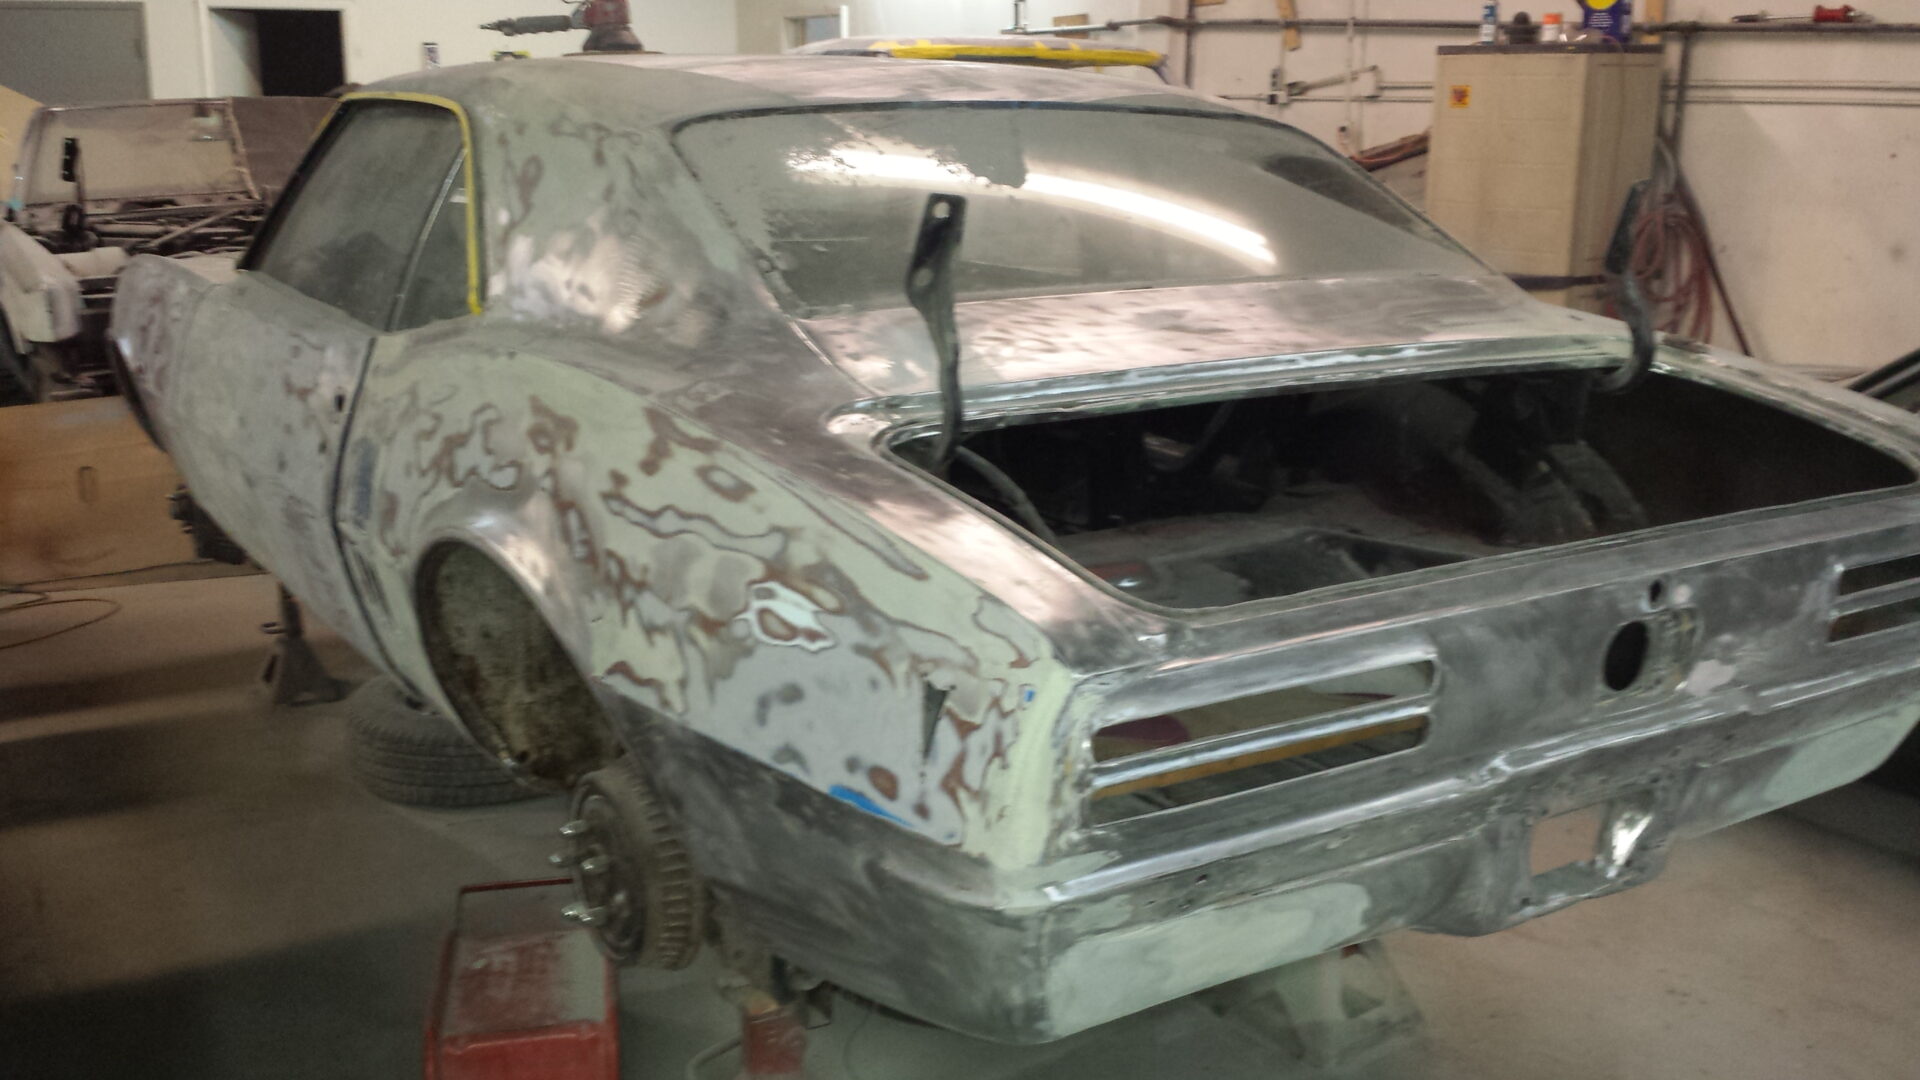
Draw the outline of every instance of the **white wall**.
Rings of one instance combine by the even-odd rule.
[[[322,9],[342,11],[346,74],[350,81],[369,82],[420,68],[423,41],[439,42],[444,66],[487,60],[496,49],[524,49],[538,56],[555,56],[578,49],[585,32],[512,37],[478,29],[479,24],[503,17],[565,13],[555,0],[232,0],[231,4],[196,0],[144,0],[152,96],[165,98],[204,95],[230,75],[232,45],[225,43],[209,11],[212,7]],[[735,0],[631,0],[635,28],[647,48],[680,53],[733,53],[736,47]]]
[[[212,94],[224,96],[258,96],[262,88],[259,66],[258,18],[254,11],[235,9],[214,9],[210,14],[209,54],[210,80],[208,88]]]
[[[1011,0],[848,0],[849,35],[969,36],[996,33],[1010,24],[1012,12]],[[836,0],[739,0],[739,51],[745,53],[774,53],[784,48],[785,18],[837,12],[842,5]],[[1049,26],[1055,15],[1085,13],[1095,22],[1158,15],[1170,10],[1166,0],[1036,0],[1029,4],[1029,26]],[[1112,40],[1128,40],[1134,35],[1112,36]],[[1159,38],[1164,32],[1150,31]]]
[[[1756,354],[1781,362],[1872,367],[1920,345],[1920,195],[1920,107],[1759,104],[1752,99],[1768,97],[1898,99],[1920,105],[1920,92],[1712,88],[1718,80],[1888,80],[1920,85],[1920,38],[1809,40],[1722,36],[1699,38],[1692,71],[1696,103],[1686,110],[1682,163],[1705,208],[1717,252]],[[857,0],[850,4],[852,34],[990,34],[1009,24],[1013,5],[1007,0]],[[1277,32],[1216,30],[1197,36],[1194,74],[1202,91],[1230,95],[1263,93],[1281,56]],[[1471,34],[1383,31],[1356,35],[1351,65],[1379,64],[1388,82],[1431,83],[1436,45],[1472,41]],[[1387,100],[1354,105],[1355,145],[1374,145],[1427,128],[1431,117],[1429,88],[1387,90]],[[1481,0],[1297,0],[1305,18],[1478,18]],[[741,52],[777,51],[784,17],[832,11],[836,5],[808,0],[739,0]],[[1096,20],[1185,13],[1185,0],[1034,0],[1029,25],[1047,26],[1055,14],[1086,13]],[[1336,143],[1350,112],[1336,89],[1280,108],[1240,103]],[[1343,32],[1306,32],[1303,48],[1286,56],[1287,79],[1303,82],[1349,70],[1349,44]],[[1717,21],[1764,6],[1753,0],[1668,0],[1668,18]],[[1180,37],[1154,28],[1098,36],[1170,51],[1177,77],[1182,56]],[[1230,0],[1198,9],[1202,18],[1272,18],[1273,0]],[[1502,13],[1560,11],[1571,25],[1579,21],[1574,0],[1505,0]],[[1920,18],[1920,3],[1872,5],[1884,21]],[[1733,344],[1723,320],[1715,342]],[[1669,43],[1669,68],[1677,64],[1678,45]]]
[[[1785,362],[1875,366],[1920,346],[1920,166],[1920,93],[1714,89],[1717,80],[1901,81],[1913,86],[1920,77],[1920,37],[1819,41],[1796,38],[1763,40],[1703,37],[1695,47],[1682,139],[1682,163],[1704,207],[1728,284],[1759,356]],[[1715,104],[1709,99],[1751,99],[1760,97],[1903,99],[1909,106]],[[1720,18],[1755,7],[1739,0],[1689,0],[1678,7],[1689,16]],[[1920,4],[1874,5],[1884,20],[1915,19]],[[1731,335],[1716,330],[1716,342],[1731,344]]]

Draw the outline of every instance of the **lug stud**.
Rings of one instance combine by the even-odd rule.
[[[550,865],[557,868],[565,868],[573,866],[577,857],[570,852],[555,852],[547,855],[547,860]]]
[[[589,825],[583,820],[575,819],[566,822],[559,827],[559,835],[565,838],[575,838],[586,834],[589,830]]]
[[[590,906],[583,902],[575,901],[564,906],[560,913],[564,919],[586,926],[598,925],[605,921],[606,911],[605,907]]]
[[[611,866],[611,861],[608,857],[601,855],[596,855],[585,858],[578,863],[578,867],[584,874],[597,875],[607,872]]]

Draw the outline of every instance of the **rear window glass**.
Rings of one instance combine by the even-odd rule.
[[[1231,281],[1318,277],[1384,271],[1482,275],[1486,268],[1350,163],[1296,130],[1252,118],[1118,109],[941,105],[883,110],[827,110],[726,117],[694,123],[675,137],[683,157],[785,294],[788,304],[807,314],[905,305],[901,280],[928,193],[944,192],[968,197],[967,227],[955,266],[958,295],[975,298]]]

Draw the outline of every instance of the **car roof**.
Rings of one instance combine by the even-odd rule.
[[[1019,65],[933,60],[891,64],[860,56],[696,56],[596,53],[551,60],[498,61],[414,73],[367,86],[363,92],[410,92],[443,95],[473,109],[510,114],[542,97],[557,97],[583,106],[599,102],[628,120],[671,127],[702,117],[754,110],[876,102],[1024,102],[1153,106],[1233,112],[1230,106],[1181,88],[1156,86],[1096,74]]]

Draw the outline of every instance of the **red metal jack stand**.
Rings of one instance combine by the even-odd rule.
[[[742,1066],[739,1080],[802,1080],[807,1038],[804,1022],[805,1005],[797,1000],[783,1004],[763,991],[750,991],[740,1005]]]
[[[424,1080],[619,1080],[617,984],[613,965],[600,953],[589,928],[563,920],[558,913],[573,892],[570,879],[562,878],[466,886],[460,890],[454,926],[443,946],[437,983],[425,1029]]]

